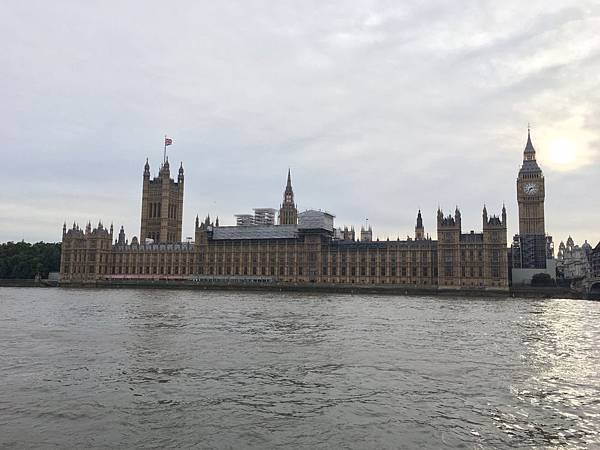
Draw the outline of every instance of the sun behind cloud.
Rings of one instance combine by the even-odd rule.
[[[548,150],[548,157],[550,162],[557,166],[575,164],[578,156],[577,146],[575,142],[566,138],[559,138],[550,142]]]
[[[592,144],[595,138],[593,134],[583,126],[584,123],[585,111],[577,111],[568,118],[538,132],[540,137],[538,150],[540,159],[542,164],[547,165],[549,169],[557,171],[565,172],[577,170],[584,166],[588,165],[593,159],[594,148]]]

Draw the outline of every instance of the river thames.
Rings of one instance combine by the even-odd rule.
[[[150,290],[0,289],[0,446],[20,448],[125,448],[148,447],[247,448],[461,448],[558,447],[585,448],[600,446],[600,301],[422,297]]]

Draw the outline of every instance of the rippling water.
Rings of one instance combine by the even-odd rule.
[[[600,302],[565,300],[477,299],[381,296],[141,290],[0,289],[0,445],[11,447],[195,447],[204,448],[385,448],[600,447]]]

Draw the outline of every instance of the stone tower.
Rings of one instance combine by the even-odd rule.
[[[546,260],[552,253],[551,237],[546,237],[545,232],[544,204],[545,194],[545,186],[544,177],[541,169],[538,165],[535,156],[535,150],[532,144],[529,129],[528,130],[528,137],[523,157],[523,162],[517,178],[517,198],[519,213],[519,234],[514,237],[512,247],[512,258],[513,268],[520,268],[529,269],[534,268],[541,269],[546,268]]]
[[[419,209],[417,216],[416,224],[415,229],[415,240],[421,240],[425,239],[423,223],[421,213]]]
[[[184,170],[182,164],[179,169],[177,183],[170,176],[170,168],[168,158],[166,158],[160,169],[158,177],[150,180],[150,167],[147,159],[144,167],[142,201],[140,241],[142,244],[147,237],[157,242],[180,242],[182,237],[183,198],[184,190]]]
[[[291,173],[288,169],[287,184],[284,193],[283,199],[283,203],[281,205],[279,213],[279,225],[296,225],[297,221],[298,213],[297,208],[294,202],[294,195],[291,183]]]
[[[483,231],[483,261],[485,285],[489,286],[503,288],[508,286],[508,264],[507,241],[507,219],[505,206],[503,205],[500,217],[493,215],[489,217],[485,205],[482,212]]]
[[[461,254],[460,250],[461,228],[461,214],[457,206],[453,217],[449,214],[446,218],[440,208],[438,210],[437,217],[438,255],[438,286],[446,288],[460,288],[460,280]]]
[[[519,233],[521,236],[528,235],[545,235],[544,214],[544,206],[545,192],[544,177],[542,171],[536,161],[535,154],[535,150],[532,144],[529,129],[528,130],[528,136],[523,158],[523,163],[519,172],[517,180],[517,197],[519,212]]]

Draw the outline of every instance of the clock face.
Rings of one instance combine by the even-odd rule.
[[[537,194],[538,190],[538,185],[535,183],[528,183],[524,185],[523,190],[526,195],[533,195]]]

